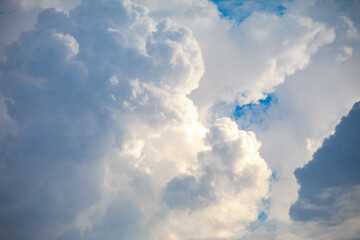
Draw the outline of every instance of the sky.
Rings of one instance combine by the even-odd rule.
[[[353,240],[360,238],[360,0],[355,0],[112,0],[0,0],[0,239],[9,240],[144,240],[304,240],[308,239]]]

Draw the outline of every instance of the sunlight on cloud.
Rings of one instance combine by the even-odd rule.
[[[168,7],[151,6],[155,12],[153,14],[155,18],[160,18],[165,11],[177,21],[185,24],[192,30],[202,49],[206,68],[203,78],[198,87],[190,96],[200,108],[201,114],[208,114],[207,110],[217,101],[236,102],[241,105],[257,101],[266,97],[266,93],[272,93],[275,87],[284,82],[285,77],[293,74],[298,70],[304,69],[309,63],[312,56],[317,52],[320,47],[333,42],[335,35],[334,29],[305,16],[298,14],[285,14],[281,16],[265,12],[255,12],[239,24],[231,20],[222,18],[214,5],[210,4],[206,5],[204,1],[177,3],[180,7],[172,9]],[[178,15],[173,12],[180,8],[188,11],[187,15]],[[193,9],[200,9],[194,13]]]
[[[175,239],[223,237],[228,238],[241,234],[246,224],[256,219],[258,212],[258,203],[267,196],[270,172],[265,162],[259,155],[260,144],[252,132],[239,131],[236,123],[227,118],[217,120],[209,130],[200,122],[196,106],[188,96],[197,87],[205,69],[199,45],[188,28],[168,20],[157,22],[150,18],[146,9],[130,2],[94,1],[85,1],[67,14],[50,9],[41,12],[34,28],[21,34],[18,40],[6,48],[7,60],[2,66],[2,79],[10,79],[2,83],[2,95],[15,103],[5,106],[2,128],[13,122],[22,127],[18,136],[6,131],[1,138],[5,144],[3,153],[2,172],[8,172],[1,178],[18,182],[3,186],[2,191],[13,198],[12,202],[1,202],[3,209],[10,209],[15,201],[20,208],[15,211],[6,211],[2,218],[26,223],[20,232],[9,221],[2,228],[4,239],[27,239],[35,236],[39,239],[74,239],[78,238],[91,239],[106,235],[111,239],[120,237],[142,239],[147,236],[153,239]],[[42,167],[28,170],[30,175],[22,177],[23,170],[20,166],[26,162],[31,162]],[[26,184],[27,191],[10,193],[9,187]],[[31,221],[22,215],[27,211],[36,216]],[[28,78],[41,79],[41,85],[34,84]],[[178,203],[177,198],[182,196],[188,200]],[[12,158],[16,160],[17,165],[11,165]]]
[[[269,180],[271,173],[266,164],[259,154],[260,143],[256,139],[253,132],[239,131],[236,124],[228,118],[222,118],[215,121],[208,134],[206,140],[212,149],[199,153],[199,168],[191,175],[180,176],[172,180],[167,186],[165,192],[166,203],[171,208],[173,213],[168,220],[170,226],[168,231],[176,233],[177,239],[187,239],[232,238],[243,234],[246,224],[256,219],[258,215],[258,205],[262,198],[267,196],[269,185]],[[186,186],[190,184],[193,191],[189,193]],[[180,199],[193,199],[190,203]]]
[[[317,164],[317,159],[324,160],[320,152],[326,152],[326,142],[346,143],[331,137],[321,146],[324,137],[341,132],[333,129],[360,94],[360,86],[357,81],[360,43],[356,11],[360,6],[355,0],[345,4],[335,1],[235,1],[116,0],[50,1],[46,0],[0,2],[0,21],[14,24],[0,24],[0,48],[0,239],[24,240],[137,239],[171,240],[220,239],[310,239],[352,239],[357,235],[359,190],[357,185],[339,186],[345,175],[356,171],[356,166],[349,167],[336,161]],[[294,170],[305,164],[304,169],[295,171],[301,188],[299,195]],[[318,175],[336,168],[340,173]],[[345,146],[353,150],[358,142],[354,141]],[[314,160],[308,162],[314,152]]]

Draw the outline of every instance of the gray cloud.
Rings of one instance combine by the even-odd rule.
[[[324,141],[322,145],[315,153],[312,160],[303,167],[296,169],[295,174],[300,187],[298,200],[290,207],[290,216],[295,220],[302,221],[317,220],[326,224],[335,224],[346,219],[357,216],[359,213],[360,191],[359,193],[360,177],[359,173],[360,167],[360,102],[357,102],[347,116],[343,118],[335,130],[335,133]]]
[[[165,189],[164,196],[164,201],[169,207],[174,208],[184,208],[195,209],[201,207],[206,207],[210,202],[214,201],[214,194],[209,181],[205,178],[201,178],[198,182],[194,176],[185,176],[183,177],[177,177],[171,180],[167,185]]]

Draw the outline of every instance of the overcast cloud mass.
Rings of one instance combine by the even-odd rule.
[[[9,240],[144,240],[213,240],[268,239],[280,240],[331,239],[360,239],[360,29],[360,0],[320,0],[213,0],[89,0],[75,1],[43,0],[2,0],[0,4],[0,239]]]

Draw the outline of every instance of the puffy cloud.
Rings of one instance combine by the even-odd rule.
[[[297,197],[297,186],[293,171],[304,164],[309,160],[319,141],[331,133],[341,118],[359,98],[360,91],[358,82],[359,42],[346,33],[359,26],[359,1],[318,1],[293,1],[286,3],[286,9],[283,15],[259,12],[252,13],[249,17],[240,23],[220,17],[215,5],[208,5],[203,1],[167,1],[164,5],[162,1],[142,2],[150,7],[153,16],[158,20],[168,15],[191,28],[202,49],[205,65],[205,73],[198,89],[191,94],[191,98],[200,106],[201,116],[206,119],[208,113],[206,105],[211,105],[218,96],[222,99],[228,100],[231,104],[221,102],[211,109],[212,118],[234,115],[235,105],[232,101],[237,97],[239,106],[254,101],[249,106],[261,106],[259,99],[265,97],[261,89],[268,89],[277,101],[270,102],[269,106],[259,117],[264,120],[260,122],[256,112],[249,111],[237,121],[240,126],[245,126],[255,132],[258,139],[263,143],[260,152],[271,168],[278,172],[277,179],[271,186],[268,220],[255,229],[250,229],[245,239],[255,239],[256,234],[263,231],[264,235],[258,238],[281,239],[306,239],[327,236],[335,236],[336,229],[341,229],[342,224],[330,229],[317,224],[311,227],[291,222],[288,215],[289,207]],[[301,54],[289,55],[285,64],[276,64],[273,72],[263,66],[276,56],[298,50],[311,49],[311,42],[318,42],[318,48],[312,52],[306,51]],[[260,44],[255,47],[255,39],[250,30],[265,29],[269,26],[269,31],[265,38],[259,40]],[[339,55],[344,55],[344,45],[353,49],[352,56],[339,63]],[[302,29],[295,24],[284,26],[291,17],[294,24],[306,20],[309,24]],[[294,49],[278,44],[289,38],[294,44]],[[344,231],[343,235],[354,236],[355,232]],[[353,27],[344,21],[344,15],[348,17]],[[298,38],[304,37],[303,41],[296,43],[294,36]],[[255,24],[258,18],[267,19],[259,24]],[[232,82],[227,89],[220,89],[228,82]],[[202,84],[206,85],[201,95]],[[353,221],[350,226],[355,226],[357,221]],[[211,90],[218,93],[212,96]],[[251,125],[247,122],[256,119]],[[268,80],[267,84],[260,85]],[[311,145],[307,139],[311,139]],[[318,39],[319,35],[324,37]]]
[[[340,124],[336,127],[334,135],[325,140],[320,148],[315,153],[312,160],[303,167],[296,170],[295,175],[300,186],[299,194],[299,198],[290,209],[290,214],[294,220],[302,221],[317,220],[326,224],[335,224],[346,219],[359,216],[359,211],[358,202],[360,201],[359,194],[359,188],[360,180],[358,172],[360,167],[359,158],[360,128],[359,124],[360,112],[360,103],[356,103],[348,115],[341,120]]]
[[[360,92],[358,81],[359,69],[355,66],[359,65],[359,41],[353,38],[349,38],[346,34],[348,27],[343,18],[344,14],[354,22],[354,26],[358,27],[359,19],[357,14],[360,5],[358,1],[340,2],[336,1],[293,1],[287,8],[284,14],[310,17],[315,22],[319,22],[328,28],[332,28],[336,36],[333,42],[320,48],[312,57],[308,65],[300,71],[296,71],[293,75],[285,76],[285,82],[278,86],[270,96],[273,98],[266,107],[260,101],[244,106],[239,105],[241,116],[237,120],[238,126],[243,126],[255,132],[257,137],[262,143],[261,154],[271,168],[277,172],[277,178],[271,186],[268,216],[267,220],[248,232],[245,239],[326,239],[326,236],[336,238],[334,234],[337,230],[343,229],[343,236],[356,236],[356,231],[342,223],[333,228],[322,226],[313,222],[303,225],[298,222],[292,223],[288,214],[290,205],[296,200],[298,187],[293,173],[295,169],[303,165],[310,159],[318,143],[331,134],[343,115],[349,111],[354,102],[359,100]],[[221,114],[234,115],[235,105],[219,104],[216,111]],[[353,48],[352,56],[343,62],[336,61],[338,55],[343,53],[344,45]],[[356,220],[351,220],[351,226],[356,226]],[[312,143],[310,147],[307,139],[311,139]],[[264,235],[256,235],[261,232]]]
[[[5,45],[10,43],[16,40],[22,31],[31,29],[35,23],[37,16],[43,9],[50,8],[55,8],[62,11],[67,12],[78,4],[81,0],[64,0],[60,1],[54,0],[48,1],[50,0],[2,0],[0,3],[0,32],[2,33],[0,36],[0,61],[2,61],[5,57],[4,51]]]
[[[206,0],[188,1],[150,1],[134,0],[147,6],[150,10],[129,2],[105,1],[83,1],[80,6],[66,14],[69,6],[67,1],[27,1],[27,7],[21,7],[25,1],[3,1],[9,8],[0,15],[0,32],[0,44],[12,42],[20,30],[31,28],[38,11],[47,6],[65,11],[47,10],[42,12],[32,30],[23,33],[18,40],[1,52],[0,113],[1,197],[0,238],[25,239],[35,236],[39,239],[118,239],[120,235],[127,239],[184,239],[233,238],[258,239],[302,239],[355,238],[358,219],[350,218],[333,227],[312,222],[290,223],[288,209],[297,196],[297,186],[293,171],[307,161],[325,136],[329,135],[359,95],[358,75],[359,53],[357,31],[359,1],[280,1],[284,8],[273,9],[278,3],[246,2],[223,18],[216,5]],[[333,201],[346,212],[342,204],[351,198],[356,199],[357,188],[340,196],[338,188],[332,188],[323,195],[334,196]],[[238,103],[237,124],[256,133],[238,130],[236,124],[223,116],[233,116]],[[258,152],[277,173],[269,189],[269,170]],[[255,219],[263,209],[268,220],[259,220]],[[10,29],[4,23],[23,18]],[[270,100],[260,100],[272,92]],[[16,222],[21,224],[21,231],[14,227]],[[221,4],[220,9],[226,12],[226,4]],[[16,9],[13,16],[8,9]]]
[[[353,48],[345,45],[343,48],[343,53],[339,54],[336,59],[339,61],[344,61],[348,59],[348,58],[352,56],[353,52]]]
[[[188,95],[198,87],[204,68],[201,50],[190,29],[168,20],[158,22],[149,17],[147,9],[127,1],[84,1],[67,14],[49,8],[39,14],[34,28],[22,33],[19,38],[5,49],[6,58],[1,64],[0,96],[1,158],[0,237],[5,239],[98,239],[105,236],[109,239],[182,239],[238,236],[246,225],[257,217],[259,200],[267,196],[270,171],[259,153],[260,145],[253,133],[238,130],[236,123],[227,118],[216,120],[208,135],[206,127],[200,122],[196,106]]]
[[[310,62],[311,57],[317,52],[319,48],[334,41],[335,37],[334,29],[303,14],[292,12],[280,16],[274,13],[255,11],[248,17],[239,23],[227,18],[222,18],[215,5],[206,3],[208,1],[184,1],[180,2],[176,1],[163,5],[136,0],[149,6],[155,18],[160,19],[165,15],[169,15],[177,21],[183,23],[192,30],[202,49],[205,65],[205,73],[199,87],[190,96],[200,108],[202,116],[208,114],[207,110],[220,100],[230,103],[237,102],[241,105],[257,101],[266,97],[266,94],[274,91],[275,87],[284,82],[285,77],[293,74],[298,70],[304,69]],[[217,110],[213,110],[217,118],[217,111],[221,111],[224,106],[220,105]],[[187,14],[178,14],[179,11]],[[227,115],[232,114],[227,111]],[[219,113],[220,117],[224,115]]]
[[[258,217],[259,211],[258,207],[262,198],[266,197],[271,173],[266,164],[259,154],[260,143],[256,139],[254,133],[238,130],[236,123],[227,118],[220,118],[215,121],[208,134],[206,139],[212,150],[200,152],[199,157],[200,167],[197,174],[178,177],[169,182],[165,190],[164,201],[174,212],[168,220],[170,231],[174,233],[178,239],[205,239],[216,238],[227,239],[242,236],[245,231],[245,226]]]

